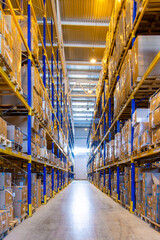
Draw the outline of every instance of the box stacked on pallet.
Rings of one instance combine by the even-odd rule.
[[[35,208],[37,207],[36,202],[37,202],[36,198],[37,190],[37,183],[36,185],[37,181],[37,174],[36,173],[32,173],[31,176],[31,189],[32,203],[32,207]]]
[[[12,69],[11,76],[13,81],[17,86],[18,84],[19,89],[21,89],[21,64],[22,60],[21,53],[21,38],[17,28],[15,24],[12,16],[10,15],[5,15],[5,19],[6,21],[10,32],[13,37],[12,48],[13,59],[12,64]]]
[[[31,48],[32,46],[31,51],[32,53],[36,60],[37,58],[38,60],[39,55],[38,38],[38,32],[37,25],[33,17],[31,19]],[[27,29],[27,20],[26,22],[27,16],[22,17],[22,15],[19,20],[19,21],[21,28],[21,29],[26,40],[27,41],[28,36],[27,31],[28,27]],[[22,52],[26,52],[26,49],[24,44],[22,41]]]
[[[41,201],[42,203],[41,198],[41,179],[37,179],[36,182],[36,190],[37,188],[36,195],[36,204],[37,208],[41,206]]]
[[[123,204],[124,202],[124,191],[125,187],[124,182],[124,174],[121,174],[121,180],[119,186],[120,196],[120,200]]]
[[[131,121],[130,119],[126,121],[123,127],[121,132],[122,134],[122,143],[121,154],[121,158],[127,157],[131,155]]]
[[[7,125],[7,138],[12,142],[12,146],[13,148],[14,149],[18,151],[22,151],[23,138],[23,134],[21,130],[19,130],[21,129],[13,125]]]
[[[130,195],[131,188],[130,183],[131,185],[130,176],[130,167],[125,167],[124,170],[124,203],[128,205],[130,204],[130,203],[131,198],[130,200],[131,193]]]
[[[11,177],[12,179],[11,173],[1,172],[0,175],[0,209],[2,210],[6,210],[11,206],[12,206],[13,203],[13,199],[11,185]]]
[[[142,206],[143,202],[142,204],[143,196],[143,173],[141,168],[140,167],[136,167],[135,170],[135,185],[136,201],[136,207],[137,211],[142,212]]]
[[[3,138],[7,139],[7,122],[1,118],[0,119],[0,136],[5,137]]]
[[[0,172],[0,234],[5,232],[8,228],[9,227],[9,223],[10,219],[12,222],[13,218],[13,199],[11,185],[12,176],[11,173],[4,172]]]
[[[151,217],[154,222],[159,223],[160,223],[160,185],[153,184],[152,189],[152,194],[153,192],[152,198],[152,202],[150,204],[152,207],[152,215]]]
[[[46,193],[48,194],[46,194],[48,198],[51,198],[52,196],[52,175],[51,174],[47,174],[46,181]]]
[[[108,195],[109,183],[109,174],[105,174],[105,191]]]
[[[113,183],[113,185],[111,193],[114,199],[116,199],[117,193],[117,174],[115,170],[114,172],[113,177],[113,181],[112,179]]]
[[[151,141],[150,136],[149,125],[149,109],[147,108],[137,108],[133,115],[132,124],[134,128],[134,134],[133,147],[133,151],[138,150],[142,147],[149,145]]]
[[[121,150],[122,140],[122,136],[121,131],[120,133],[116,133],[115,138],[115,159],[119,159],[121,156]]]
[[[137,36],[136,41],[135,39],[134,45],[132,49],[132,57],[133,77],[133,84],[134,86],[139,82],[141,78],[144,74],[153,60],[156,56],[159,51],[159,46],[160,36],[152,36],[146,35],[144,36]],[[155,77],[160,76],[160,63],[158,63],[154,69],[151,72],[150,76]],[[144,47],[145,45],[145,49]]]
[[[1,10],[0,13],[0,63],[2,68],[3,66],[3,70],[9,73],[12,71],[13,59],[13,54],[12,50],[13,44],[13,36],[8,26],[7,22],[5,18],[5,16]]]
[[[115,142],[116,141],[112,140],[109,142],[108,151],[108,162],[112,162],[115,161]]]
[[[13,203],[14,217],[17,218],[22,218],[27,211],[27,186],[14,186],[13,188],[12,186],[13,196]]]
[[[5,233],[8,229],[9,228],[9,224],[7,216],[7,211],[3,210],[0,210],[0,234],[1,234]]]
[[[159,144],[160,140],[160,120],[159,115],[160,109],[159,104],[160,106],[160,88],[150,99],[150,110],[149,125],[151,130],[152,128],[152,144]]]

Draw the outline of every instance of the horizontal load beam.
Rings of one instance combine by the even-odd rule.
[[[65,47],[78,48],[104,48],[107,46],[104,44],[88,44],[84,43],[86,44],[80,43],[63,43],[64,48]],[[48,41],[48,43],[46,43],[46,47],[51,47],[51,45]],[[54,47],[58,47],[58,44],[54,43],[53,45]],[[42,43],[37,44],[40,46],[38,47],[42,47]]]

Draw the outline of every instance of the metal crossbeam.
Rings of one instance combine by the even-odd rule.
[[[67,47],[78,48],[104,48],[107,46],[104,44],[90,44],[76,43],[63,43],[63,47]],[[48,41],[48,43],[46,43],[46,47],[51,47],[51,45]],[[53,45],[54,47],[58,47],[58,44],[54,43]],[[40,48],[41,46],[42,48],[42,44],[41,43],[38,44]]]

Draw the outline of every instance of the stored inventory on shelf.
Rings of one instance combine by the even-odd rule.
[[[74,177],[73,156],[73,148],[74,144],[73,133],[69,103],[67,98],[65,84],[66,84],[65,73],[60,53],[58,48],[53,48],[53,43],[55,40],[55,27],[52,21],[49,26],[47,20],[48,6],[52,3],[49,1],[36,1],[36,5],[33,1],[24,1],[24,5],[19,7],[17,10],[15,1],[6,0],[2,3],[0,11],[0,104],[1,111],[0,122],[0,163],[1,167],[0,176],[0,219],[1,223],[0,230],[0,234],[5,233],[16,220],[21,222],[27,215],[31,216],[35,209],[40,207],[41,203],[46,204],[49,199],[69,184]],[[37,21],[42,13],[43,17],[43,25],[39,26]],[[51,47],[46,49],[46,40],[51,42]]]
[[[159,191],[160,183],[159,158],[160,154],[159,125],[159,109],[160,69],[160,46],[159,42],[160,38],[160,26],[156,24],[160,14],[159,8],[160,6],[160,1],[145,0],[135,1],[136,0],[117,1],[113,10],[106,39],[106,47],[102,63],[103,67],[98,83],[97,96],[93,120],[87,142],[90,149],[90,156],[87,164],[89,181],[91,182],[118,202],[126,206],[132,213],[137,212],[149,220],[157,226],[160,224]]]

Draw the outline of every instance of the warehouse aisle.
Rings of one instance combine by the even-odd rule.
[[[47,205],[39,208],[32,218],[28,219],[11,231],[5,240],[30,240],[34,239],[41,240],[105,240],[129,240],[133,239],[138,240],[158,240],[160,237],[159,233],[149,227],[149,225],[130,213],[115,202],[86,181],[75,181],[63,191],[58,194],[55,198],[50,200]]]

